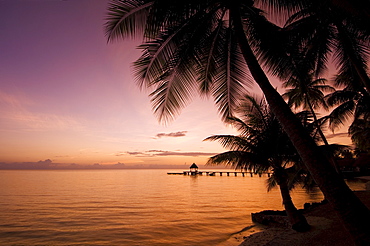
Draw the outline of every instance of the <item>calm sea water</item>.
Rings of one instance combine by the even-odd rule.
[[[282,209],[280,195],[277,189],[270,192],[266,190],[266,177],[200,176],[167,175],[168,170],[102,170],[24,171],[0,171],[0,245],[151,245],[218,245],[228,240],[235,233],[252,224],[250,213],[266,209]],[[293,200],[300,209],[305,202],[320,201],[323,197],[320,192],[308,194],[298,189],[293,192]],[[363,189],[363,184],[353,183],[354,189]]]

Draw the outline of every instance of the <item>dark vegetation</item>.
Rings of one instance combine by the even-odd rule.
[[[367,71],[370,35],[370,2],[354,0],[310,0],[288,1],[284,0],[236,1],[217,0],[201,1],[128,0],[112,0],[109,4],[106,27],[108,40],[132,37],[142,37],[142,43],[139,47],[143,52],[141,57],[134,63],[135,73],[139,86],[149,88],[154,112],[162,122],[167,122],[175,117],[196,92],[213,98],[223,120],[237,119],[239,105],[253,82],[261,89],[274,121],[279,123],[274,126],[279,134],[274,141],[281,137],[289,139],[289,150],[273,151],[268,160],[254,160],[255,165],[268,164],[274,171],[273,180],[282,190],[289,190],[289,174],[293,167],[302,169],[301,179],[312,177],[353,238],[357,245],[370,245],[370,211],[348,187],[341,176],[338,158],[344,157],[343,147],[330,145],[324,134],[326,126],[333,129],[345,123],[350,123],[349,133],[358,153],[368,153],[370,149],[369,126],[369,103],[370,81]],[[334,61],[337,71],[331,87],[322,76],[329,65],[329,61]],[[270,76],[278,77],[287,88],[283,98],[270,82]],[[319,117],[318,112],[330,107],[331,111],[326,117]],[[233,161],[228,163],[239,168],[250,168],[250,164],[242,166]],[[294,156],[294,160],[282,160],[284,151],[288,151],[289,158]],[[303,120],[299,115],[304,109],[310,120]],[[280,17],[287,21],[282,24],[273,18]],[[241,133],[241,138],[249,141],[248,134]],[[242,151],[248,153],[259,152],[251,148]],[[262,145],[267,143],[257,137],[257,143]],[[291,153],[291,146],[296,150]]]

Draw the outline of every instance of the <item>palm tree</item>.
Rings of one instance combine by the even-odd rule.
[[[322,123],[318,119],[315,110],[321,107],[328,110],[327,104],[324,98],[325,96],[324,92],[332,92],[336,90],[332,87],[326,84],[326,79],[320,78],[314,80],[314,74],[310,73],[306,75],[305,68],[307,63],[303,60],[295,64],[305,64],[299,66],[296,71],[297,75],[290,77],[287,81],[283,83],[283,87],[289,88],[282,96],[288,100],[288,104],[292,106],[296,109],[302,107],[306,110],[310,111],[314,119],[314,124],[319,135],[324,144],[329,147],[330,146],[322,130]],[[328,156],[329,160],[338,173],[340,172],[336,162],[333,156]]]
[[[314,79],[313,77],[313,73],[305,77],[304,81],[296,77],[291,77],[290,79],[283,83],[283,87],[288,89],[282,96],[288,100],[288,104],[292,106],[296,109],[301,107],[305,110],[309,110],[311,112],[319,134],[321,138],[325,145],[329,145],[327,140],[321,129],[321,126],[317,123],[319,123],[315,109],[321,108],[328,109],[326,102],[324,99],[325,95],[324,92],[332,92],[336,90],[332,87],[325,84],[327,80],[322,78]]]
[[[355,75],[351,74],[350,75],[342,73],[342,74],[337,75],[334,79],[337,87],[341,86],[345,88],[331,93],[326,96],[326,100],[329,106],[336,106],[336,108],[331,112],[330,117],[329,125],[333,131],[338,125],[342,125],[353,116],[353,120],[360,119],[370,119],[370,97],[362,87],[358,83],[358,79]]]
[[[369,153],[370,151],[370,122],[369,120],[361,119],[356,119],[351,125],[349,128],[349,133],[351,136],[352,141],[355,145],[357,150],[362,151],[360,152],[365,152]]]
[[[251,47],[259,55],[258,45],[253,38],[253,29],[247,29],[255,24],[270,32],[280,29],[271,23],[267,22],[261,11],[253,6],[253,1],[232,1],[220,0],[198,1],[193,0],[172,2],[157,0],[150,1],[144,0],[112,0],[109,7],[108,19],[106,25],[108,40],[135,36],[138,32],[144,37],[143,54],[136,63],[136,74],[140,85],[155,88],[151,94],[154,112],[158,114],[160,120],[166,121],[178,114],[180,109],[190,100],[192,93],[198,91],[202,94],[212,94],[224,119],[232,115],[235,106],[243,93],[247,68],[255,81],[262,90],[271,109],[299,153],[303,161],[326,197],[356,240],[370,242],[370,236],[366,234],[370,227],[366,221],[370,219],[370,212],[353,193],[319,150],[316,144],[279,94],[274,88],[260,65]]]
[[[344,0],[340,5],[338,0],[291,1],[279,0],[278,4],[285,7],[290,10],[293,9],[297,10],[287,21],[285,28],[291,32],[292,42],[295,47],[300,47],[306,54],[306,56],[310,56],[316,66],[315,70],[318,76],[326,69],[330,54],[334,55],[334,60],[340,73],[354,72],[361,82],[363,87],[370,93],[370,79],[366,71],[369,52],[370,30],[369,26],[367,25],[369,12],[365,15],[366,11],[369,11],[370,5],[368,1],[356,1]],[[271,1],[267,0],[264,2],[272,2],[276,5],[276,1]]]
[[[207,164],[225,164],[230,165],[236,169],[244,170],[248,170],[256,172],[261,172],[269,170],[273,170],[272,183],[276,183],[279,187],[284,207],[293,230],[303,232],[309,230],[310,227],[305,218],[293,204],[290,194],[290,189],[288,179],[288,168],[292,169],[292,165],[297,163],[298,155],[293,146],[286,135],[282,130],[276,118],[269,110],[268,106],[265,100],[258,100],[250,96],[246,96],[244,109],[246,105],[250,111],[243,120],[238,118],[229,118],[229,122],[235,125],[240,132],[240,136],[224,135],[215,135],[204,139],[210,141],[218,141],[226,148],[230,149],[230,151],[210,157]]]
[[[368,132],[370,117],[370,96],[355,82],[359,80],[354,80],[352,76],[347,76],[343,74],[336,76],[335,80],[337,85],[346,85],[342,90],[338,90],[326,96],[326,99],[329,105],[337,107],[329,114],[329,125],[333,130],[340,125],[342,125],[351,119],[352,122],[349,127],[348,132],[353,142],[359,150],[366,151],[368,144]]]

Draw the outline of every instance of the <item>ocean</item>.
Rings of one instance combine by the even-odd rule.
[[[267,177],[233,175],[199,176],[170,175],[166,172],[179,172],[183,170],[163,170],[159,169],[145,170],[0,170],[0,245],[137,245],[160,246],[167,245],[188,246],[230,245],[239,243],[233,238],[236,233],[253,224],[250,213],[268,209],[279,210],[283,209],[278,188],[267,193],[266,182]],[[324,198],[319,190],[309,194],[300,188],[292,192],[293,200],[298,208],[303,208],[303,203],[320,201]],[[355,190],[365,189],[362,182],[353,182],[349,185]]]

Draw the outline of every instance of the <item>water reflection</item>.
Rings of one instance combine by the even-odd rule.
[[[14,244],[25,245],[167,245],[214,245],[227,239],[234,233],[252,224],[250,213],[266,209],[282,209],[280,194],[277,189],[267,193],[265,177],[205,176],[166,175],[166,170],[85,170],[83,171],[0,171],[0,210],[0,245]],[[320,191],[308,194],[304,190],[298,189],[291,194],[297,207],[302,208],[305,202],[321,201],[323,197]],[[364,184],[349,180],[350,185],[358,189]]]

